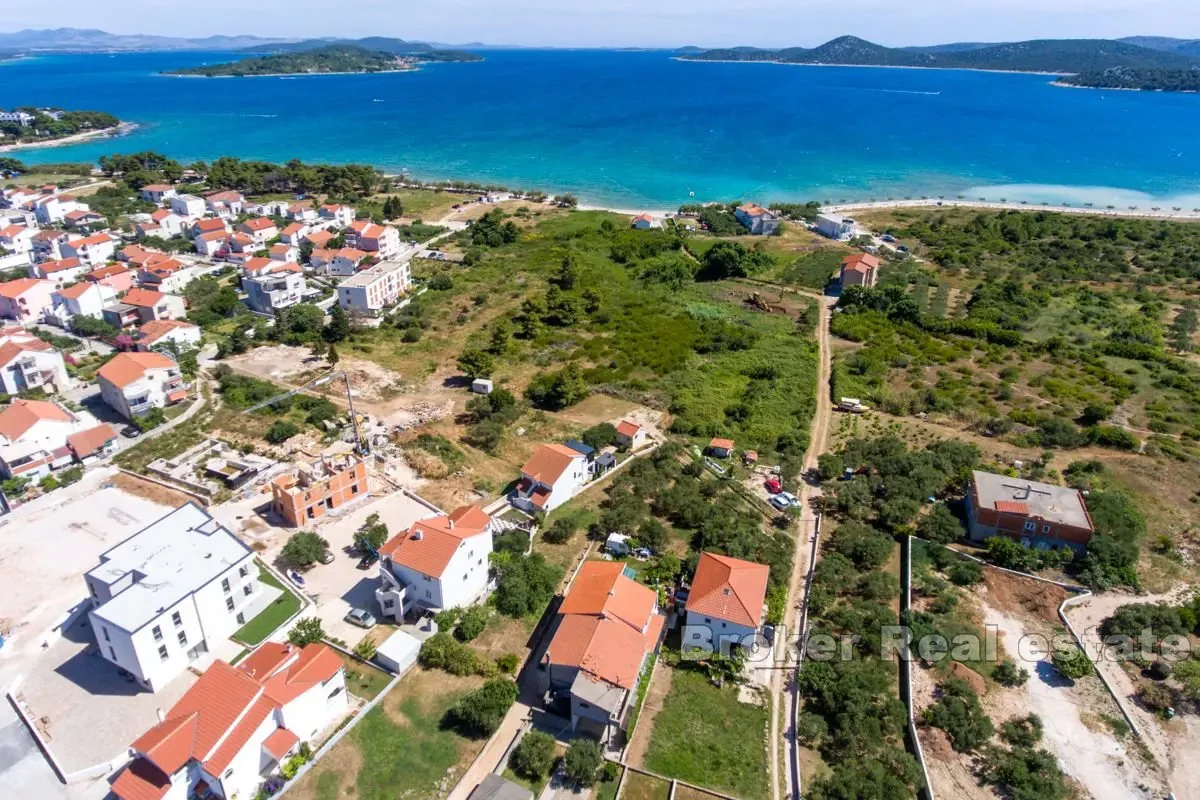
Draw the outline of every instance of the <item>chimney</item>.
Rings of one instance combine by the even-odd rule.
[[[423,536],[422,530],[418,528],[413,531],[412,538],[414,541],[418,541],[422,540]]]
[[[448,517],[448,525],[449,529],[453,530],[455,526],[455,523],[453,518],[452,517]]]

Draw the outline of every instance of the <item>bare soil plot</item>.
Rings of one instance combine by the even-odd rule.
[[[656,667],[642,705],[632,737],[625,751],[625,762],[635,767],[644,767],[646,754],[653,731],[655,718],[662,709],[666,698],[671,688],[674,671],[665,664],[661,663]]]
[[[619,796],[621,800],[668,800],[671,786],[670,782],[630,770],[627,774]]]

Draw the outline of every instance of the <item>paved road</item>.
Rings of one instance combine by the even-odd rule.
[[[0,711],[0,784],[16,793],[10,796],[33,798],[40,800],[69,800],[71,796],[66,787],[61,784],[43,757],[35,741],[24,724],[12,709],[8,700],[4,697]]]

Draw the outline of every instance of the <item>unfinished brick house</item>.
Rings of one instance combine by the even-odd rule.
[[[365,463],[359,458],[347,454],[335,455],[324,455],[315,463],[299,462],[294,472],[282,475],[271,481],[274,510],[291,526],[302,527],[321,518],[334,509],[368,494],[367,472]]]

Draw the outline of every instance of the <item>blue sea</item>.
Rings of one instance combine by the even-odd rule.
[[[184,78],[159,75],[161,70],[234,59],[223,53],[157,53],[44,56],[0,64],[0,106],[47,105],[108,111],[140,126],[127,137],[17,153],[28,162],[90,160],[106,153],[154,149],[186,161],[226,155],[278,161],[361,162],[426,179],[464,179],[574,193],[586,201],[626,208],[669,208],[682,202],[733,199],[859,200],[958,194],[976,198],[1125,205],[1200,206],[1200,95],[1054,88],[1047,76],[959,71],[680,62],[666,52],[488,50],[482,63],[432,65],[411,73],[270,78]]]

